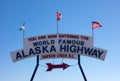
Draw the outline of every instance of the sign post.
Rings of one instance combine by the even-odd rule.
[[[80,55],[78,55],[78,64],[81,72],[84,79],[84,81],[87,81],[87,79],[83,70],[81,64],[80,59]]]
[[[39,64],[39,54],[36,59],[36,66],[33,73],[31,78],[30,81],[33,81],[35,75],[37,71]]]

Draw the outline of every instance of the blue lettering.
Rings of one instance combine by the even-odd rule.
[[[62,39],[59,39],[59,45],[62,41]]]
[[[67,49],[66,45],[62,45],[61,43],[60,48],[60,52],[64,52],[62,51],[66,52],[66,47]]]
[[[41,53],[40,47],[35,47],[35,51],[37,52],[34,53],[39,54]]]
[[[32,48],[30,48],[29,52],[29,56],[33,55],[31,54],[35,55],[35,54]]]
[[[98,50],[98,55],[99,53],[98,57],[100,58],[103,52],[103,51]]]
[[[69,50],[69,45],[64,45],[68,47],[65,49],[67,49],[66,52],[69,52],[70,48]]]
[[[54,44],[55,42],[55,40],[51,40],[51,44]]]
[[[33,42],[33,46],[38,46],[38,42]]]
[[[56,52],[55,46],[53,45],[52,44],[50,51],[51,52]]]
[[[42,46],[42,50],[44,54],[45,52],[48,53],[49,51],[47,49],[48,46]]]
[[[80,46],[78,46],[77,51],[77,53],[83,54],[83,47],[80,48]]]
[[[81,45],[84,45],[84,41],[81,41]]]
[[[97,50],[94,50],[92,54],[90,55],[97,57]]]
[[[85,46],[84,50],[85,48],[85,54],[91,55],[90,54],[92,53],[93,49],[87,48]]]
[[[23,57],[27,57],[29,55],[25,55],[24,51],[22,49],[22,53]]]
[[[33,46],[37,46],[40,45],[38,46],[47,45],[54,44],[56,42],[53,40],[49,40],[51,41],[45,40],[43,41],[33,42]]]
[[[71,45],[70,48],[71,53],[72,52],[76,52],[76,46],[75,45]]]
[[[16,54],[16,60],[21,59],[22,59],[22,55],[18,52]]]

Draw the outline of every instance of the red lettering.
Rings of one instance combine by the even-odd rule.
[[[60,33],[59,38],[70,38],[79,39],[79,35],[75,35],[67,34],[61,34]]]
[[[57,35],[48,35],[48,38],[57,38]]]
[[[53,58],[55,58],[55,54],[49,54],[45,55],[42,55],[42,59]]]
[[[81,36],[81,39],[85,40],[89,40],[89,37],[85,36]]]
[[[60,58],[67,58],[67,54],[57,54],[57,57]]]
[[[32,38],[28,38],[29,42],[37,40],[36,37],[30,37]]]
[[[39,35],[38,40],[42,39],[46,39],[46,38],[45,34],[44,36],[40,36]]]
[[[74,55],[73,54],[69,54],[69,58],[74,58]]]

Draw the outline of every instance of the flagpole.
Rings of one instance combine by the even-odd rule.
[[[94,28],[92,26],[92,33],[93,43],[94,45]]]
[[[94,31],[93,24],[93,20],[92,22],[92,27],[91,25],[92,30],[92,34],[93,44],[94,46]]]
[[[25,33],[25,21],[23,24],[23,45],[24,47],[24,43]]]
[[[23,41],[23,45],[24,47],[24,43],[25,33],[25,23],[23,23],[23,24],[20,28],[19,30],[22,31],[23,35],[22,37]]]
[[[58,33],[58,19],[56,24],[57,28],[57,35]]]
[[[56,14],[57,19],[56,17],[57,21],[56,23],[57,27],[57,35],[59,33],[58,26],[58,20],[59,22],[61,18],[61,14],[58,10]]]
[[[24,47],[24,42],[25,34],[25,30],[23,30],[23,45]]]

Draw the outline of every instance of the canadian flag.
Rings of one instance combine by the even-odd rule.
[[[60,21],[62,16],[63,15],[59,12],[61,11],[57,11],[57,20]]]

